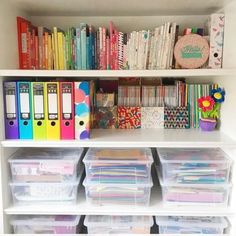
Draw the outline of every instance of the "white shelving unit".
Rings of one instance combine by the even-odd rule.
[[[220,131],[215,131],[208,133],[201,132],[200,130],[193,130],[189,129],[176,131],[176,130],[155,129],[151,131],[151,133],[149,129],[125,130],[108,130],[94,129],[91,133],[91,140],[74,140],[70,141],[66,140],[56,141],[44,141],[22,140],[5,140],[1,142],[3,147],[71,147],[221,147],[236,148],[236,142],[232,139]]]
[[[232,76],[236,74],[236,69],[194,69],[190,70],[184,69],[181,70],[177,69],[170,70],[109,70],[77,70],[34,70],[33,72],[30,70],[0,70],[0,76],[13,77],[45,77],[70,77],[87,78],[85,79],[92,78],[104,78],[133,77],[151,77],[149,78],[158,77],[197,77],[201,76],[214,77],[218,77],[222,76],[226,77]]]
[[[229,208],[223,208],[207,206],[201,207],[192,207],[194,206],[183,207],[163,206],[161,198],[160,189],[156,188],[152,193],[151,202],[149,207],[122,206],[117,207],[105,206],[94,206],[87,203],[84,196],[85,192],[81,191],[80,195],[83,195],[78,198],[78,202],[76,206],[66,205],[68,206],[62,205],[56,207],[52,205],[48,207],[38,204],[34,206],[11,206],[5,209],[5,213],[9,215],[24,214],[29,214],[33,215],[42,214],[50,215],[52,212],[59,215],[64,214],[73,215],[78,214],[87,215],[85,214],[96,215],[103,215],[104,213],[108,215],[160,215],[160,216],[164,215],[168,216],[168,215],[191,216],[194,214],[196,216],[208,215],[209,216],[231,216],[235,213]]]
[[[107,215],[111,214],[134,215],[180,215],[203,216],[228,216],[232,226],[230,231],[232,235],[236,235],[236,191],[233,187],[230,205],[226,208],[206,207],[167,207],[162,205],[159,186],[155,186],[152,192],[151,204],[148,208],[127,206],[128,207],[113,207],[107,206],[97,207],[86,204],[83,191],[79,194],[79,198],[76,206],[56,206],[52,205],[47,207],[38,204],[34,206],[13,206],[10,191],[8,184],[10,177],[8,162],[9,156],[19,148],[48,147],[146,147],[222,147],[234,160],[236,156],[236,58],[236,0],[200,0],[196,1],[176,0],[147,0],[143,1],[131,0],[122,1],[112,0],[49,0],[42,0],[38,1],[32,0],[0,0],[0,7],[0,234],[8,234],[13,232],[9,222],[11,215],[36,214],[96,214]],[[119,77],[144,77],[148,78],[159,77],[186,77],[188,81],[203,81],[218,83],[226,89],[226,100],[222,107],[220,130],[207,133],[195,130],[93,130],[91,139],[87,141],[37,141],[15,140],[5,140],[3,112],[2,80],[39,78],[37,77],[61,77],[87,79],[99,78],[103,79],[115,79]],[[165,70],[109,71],[42,71],[18,70],[18,62],[16,16],[20,15],[26,17],[36,25],[57,26],[64,28],[71,26],[76,26],[83,22],[94,24],[95,26],[102,25],[108,26],[109,20],[113,20],[119,29],[128,32],[135,29],[152,28],[161,24],[166,21],[177,21],[183,28],[188,26],[195,27],[203,26],[210,14],[217,12],[224,12],[226,17],[224,56],[224,64],[223,69],[171,70]],[[232,184],[236,184],[235,168],[232,172]]]

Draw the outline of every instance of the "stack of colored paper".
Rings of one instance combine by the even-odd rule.
[[[176,203],[187,204],[191,203],[198,204],[214,204],[227,206],[231,188],[229,180],[231,165],[231,161],[227,155],[220,148],[201,148],[203,149],[195,148],[161,148],[157,150],[160,158],[161,165],[159,169],[160,182],[162,186],[163,201],[166,203]]]
[[[89,149],[85,157],[84,161],[86,168],[86,179],[84,183],[86,189],[86,193],[88,201],[99,204],[108,203],[128,204],[149,205],[150,189],[152,185],[151,174],[152,154],[150,149],[100,149]]]

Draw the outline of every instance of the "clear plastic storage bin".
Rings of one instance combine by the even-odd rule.
[[[147,148],[131,148],[127,149],[121,148],[90,148],[87,153],[83,161],[86,167],[86,177],[90,182],[99,183],[119,183],[124,184],[149,183],[151,176],[151,167],[153,160],[151,149]]]
[[[65,148],[49,149],[51,148],[44,149],[40,149],[29,149],[21,151],[17,151],[12,157],[9,161],[11,168],[12,178],[13,182],[65,182],[76,181],[79,174],[79,169],[82,163],[82,157],[83,149],[81,148],[75,149]]]
[[[119,205],[124,205],[145,206],[149,206],[150,200],[150,198],[151,188],[153,184],[151,180],[148,184],[118,184],[120,183],[107,184],[91,182],[86,178],[83,184],[85,186],[86,192],[86,198],[89,203],[99,205],[110,205],[108,204],[114,205],[112,204]]]
[[[164,183],[168,182],[169,183],[196,184],[220,184],[229,182],[229,178],[231,163],[231,159],[219,148],[158,148],[157,151],[160,158],[161,166],[161,174]]]
[[[79,177],[76,181],[58,183],[54,182],[48,183],[50,182],[40,183],[9,183],[12,191],[13,200],[14,204],[23,205],[27,204],[46,203],[51,204],[56,203],[56,204],[60,203],[64,204],[68,203],[69,204],[75,204],[77,199],[78,187],[81,181],[83,170]]]
[[[91,215],[85,217],[84,225],[87,226],[88,232],[88,234],[141,234],[150,234],[150,229],[153,224],[153,220],[152,216],[113,216]]]
[[[158,224],[159,228],[159,234],[222,234],[224,233],[224,229],[228,227],[228,223],[225,218],[221,217],[202,217],[170,216],[157,216],[156,219],[156,223]]]
[[[78,226],[80,220],[80,216],[71,216],[69,215],[65,216],[61,215],[55,216],[39,216],[31,215],[23,216],[25,215],[21,215],[19,216],[14,216],[12,220],[11,221],[11,225],[13,225],[15,235],[16,234],[75,234],[80,232],[80,226]]]
[[[163,202],[167,204],[190,205],[207,205],[228,206],[228,201],[231,190],[231,184],[195,184],[196,185],[188,184],[175,184],[163,183],[160,178],[160,182],[162,190],[162,194]]]

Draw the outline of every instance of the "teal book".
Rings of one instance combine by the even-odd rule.
[[[82,61],[81,46],[81,30],[80,28],[76,28],[76,60],[75,58],[76,64],[75,62],[76,69],[81,70],[82,68]]]
[[[85,23],[81,23],[80,25],[81,35],[81,62],[82,70],[86,70],[87,68],[87,25]]]

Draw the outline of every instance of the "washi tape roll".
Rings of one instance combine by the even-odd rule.
[[[209,45],[207,40],[201,36],[196,34],[190,34],[182,37],[178,40],[175,46],[174,51],[174,55],[177,62],[182,68],[191,69],[199,68],[203,66],[205,64],[209,57]]]

